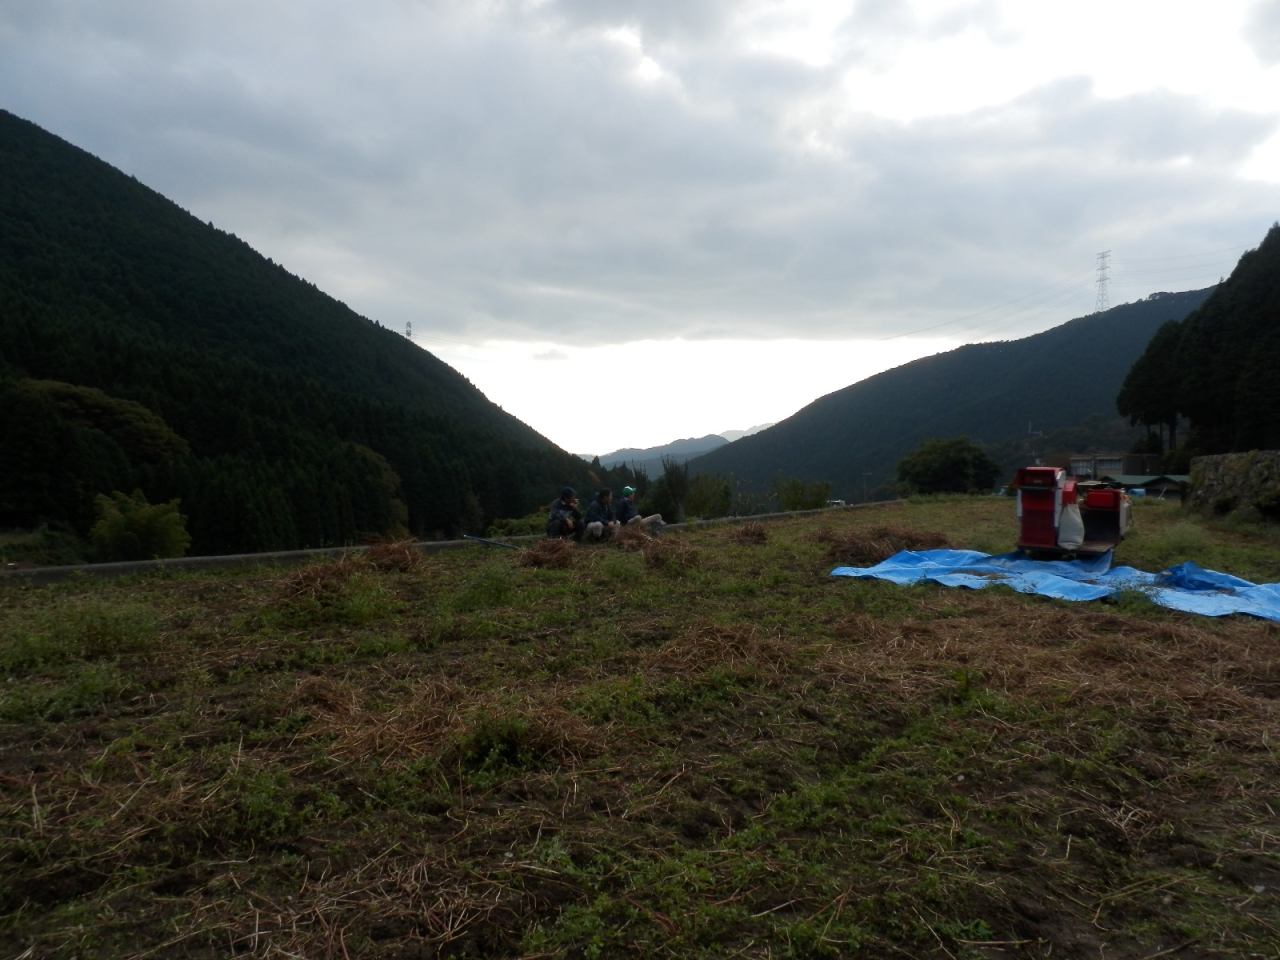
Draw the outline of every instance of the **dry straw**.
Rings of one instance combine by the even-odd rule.
[[[916,531],[908,528],[887,525],[871,527],[864,530],[837,532],[829,528],[824,528],[813,535],[814,540],[828,545],[828,557],[831,562],[862,565],[869,565],[878,563],[903,550],[923,550],[944,548],[950,546],[947,537],[941,533]]]
[[[601,734],[560,704],[561,691],[551,688],[516,693],[480,692],[446,680],[433,678],[417,684],[373,709],[362,706],[354,692],[329,682],[304,679],[293,695],[294,703],[307,706],[316,714],[305,735],[331,741],[330,755],[348,760],[378,756],[394,762],[432,757],[447,765],[454,763],[469,738],[496,722],[518,731],[519,747],[525,752],[562,764],[574,764],[601,751]]]
[[[660,670],[680,672],[688,671],[697,672],[720,666],[735,668],[746,666],[764,667],[772,671],[791,661],[793,649],[779,637],[765,634],[755,627],[710,626],[675,638],[656,650],[649,658],[650,665]]]
[[[646,565],[651,568],[678,571],[687,570],[698,566],[701,560],[699,550],[688,543],[656,540],[643,547],[643,553]]]
[[[625,526],[612,538],[612,542],[621,549],[631,551],[642,550],[656,541],[637,524]]]
[[[406,572],[418,569],[424,565],[426,561],[422,551],[416,547],[412,538],[392,541],[380,541],[372,543],[365,554],[366,561],[377,570],[385,572]]]
[[[1276,632],[1272,624],[1235,622],[1232,639],[1219,636],[1214,626],[1192,621],[1156,621],[1108,612],[1095,605],[1067,605],[1028,601],[1011,604],[1007,593],[948,591],[919,599],[917,615],[896,622],[857,613],[839,622],[833,632],[840,641],[817,662],[818,675],[842,684],[874,684],[877,690],[905,701],[935,697],[940,689],[954,689],[958,673],[1005,695],[1071,705],[1085,704],[1112,712],[1174,712],[1209,720],[1252,742],[1279,717],[1274,678],[1280,671],[1280,644],[1264,636]],[[1240,642],[1241,634],[1258,636],[1258,643]]]
[[[548,539],[534,544],[521,551],[519,561],[523,566],[558,568],[568,568],[573,565],[575,557],[574,544],[570,541],[559,539]]]
[[[362,561],[350,553],[334,561],[312,564],[293,571],[276,582],[276,596],[279,601],[290,602],[307,599],[323,602],[340,594],[344,586],[358,571]]]

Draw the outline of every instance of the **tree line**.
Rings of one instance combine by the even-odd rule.
[[[1280,292],[1280,224],[1273,225],[1257,249],[1244,253],[1230,277],[1196,310],[1183,320],[1163,323],[1129,371],[1115,400],[1118,411],[1149,430],[1141,449],[1165,454],[1164,467],[1167,472],[1186,473],[1192,456],[1245,450],[1280,448]]]

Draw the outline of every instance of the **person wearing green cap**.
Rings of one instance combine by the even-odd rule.
[[[634,524],[638,525],[648,533],[654,536],[658,536],[664,524],[660,514],[654,514],[647,517],[641,517],[635,503],[636,488],[626,485],[622,490],[622,496],[614,510],[618,522],[624,526]]]

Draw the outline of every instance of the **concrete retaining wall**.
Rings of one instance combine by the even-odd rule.
[[[1191,462],[1189,488],[1185,503],[1190,508],[1218,515],[1234,514],[1244,519],[1280,519],[1280,451],[1251,451],[1194,458]]]

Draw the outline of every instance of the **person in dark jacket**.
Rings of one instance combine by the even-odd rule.
[[[596,496],[588,506],[586,516],[586,533],[589,538],[604,539],[616,533],[620,526],[615,516],[612,504],[612,493],[610,489],[605,488],[600,490]]]
[[[656,514],[646,517],[641,517],[635,503],[636,488],[629,486],[623,486],[622,495],[615,509],[615,516],[621,526],[637,525],[652,535],[657,536],[664,525],[660,514]]]
[[[583,518],[579,508],[579,502],[573,488],[565,486],[562,490],[560,496],[550,504],[548,509],[547,536],[551,538],[570,538],[581,542],[584,528]]]

